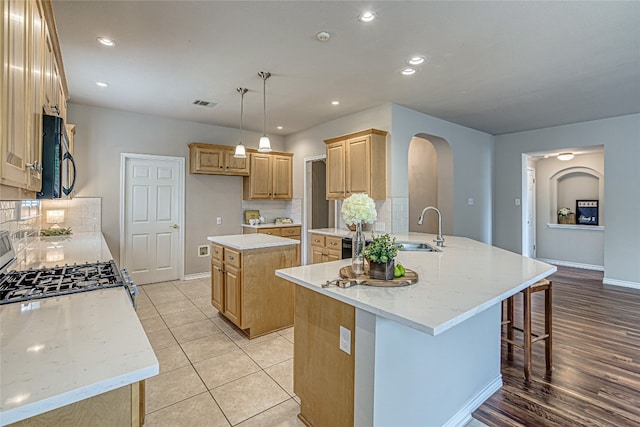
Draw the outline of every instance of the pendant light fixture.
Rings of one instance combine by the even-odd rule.
[[[268,153],[272,151],[269,138],[267,137],[266,130],[266,81],[271,75],[271,73],[262,71],[257,73],[263,80],[263,136],[260,138],[259,143],[258,152]]]
[[[237,88],[237,92],[240,93],[241,97],[240,121],[240,140],[239,144],[235,148],[234,158],[246,158],[246,151],[242,141],[243,133],[243,102],[244,94],[249,90],[245,88]]]

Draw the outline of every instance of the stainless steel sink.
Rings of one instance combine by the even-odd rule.
[[[409,251],[430,252],[440,252],[440,250],[426,243],[422,242],[395,242],[402,245],[401,251]]]

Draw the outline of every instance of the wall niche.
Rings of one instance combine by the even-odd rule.
[[[557,215],[558,209],[565,207],[570,208],[572,212],[576,212],[576,200],[599,200],[599,225],[604,226],[604,180],[602,174],[593,169],[584,167],[570,167],[557,172],[550,179],[550,200],[549,223],[553,224],[557,224],[558,220]]]

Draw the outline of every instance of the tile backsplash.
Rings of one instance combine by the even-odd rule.
[[[295,223],[300,223],[302,219],[302,199],[294,199],[290,200],[277,200],[255,201],[242,200],[242,216],[240,219],[241,223],[244,223],[244,210],[259,210],[261,215],[265,217],[265,222],[270,223],[274,222],[277,217],[286,217],[291,218]]]
[[[49,228],[55,224],[47,222],[47,211],[55,210],[63,212],[64,220],[56,224],[60,227],[71,228],[73,233],[90,232],[101,232],[101,198],[75,198],[70,200],[34,200],[12,201],[0,201],[0,230],[9,231],[16,253],[17,264],[29,263],[29,255],[41,229]],[[50,221],[56,215],[50,215]]]

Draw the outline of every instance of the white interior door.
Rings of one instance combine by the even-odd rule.
[[[183,241],[182,230],[183,190],[184,158],[170,158],[158,156],[130,155],[123,154],[124,200],[122,224],[124,228],[124,251],[121,250],[121,263],[129,272],[133,280],[139,284],[160,282],[180,279],[182,275]]]
[[[527,168],[527,222],[526,227],[528,239],[527,246],[526,245],[527,251],[524,255],[532,258],[536,258],[536,224],[535,207],[536,203],[535,180],[535,169],[531,168]]]

